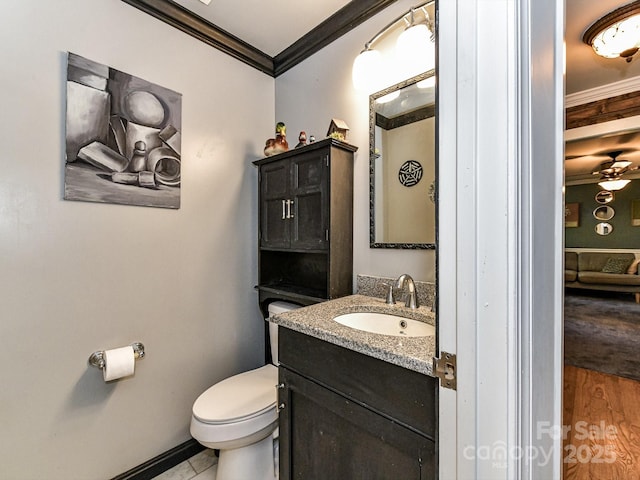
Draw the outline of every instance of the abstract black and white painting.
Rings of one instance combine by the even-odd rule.
[[[64,199],[73,200],[169,208],[180,208],[181,158],[181,94],[69,52],[68,57],[66,102],[66,147]]]

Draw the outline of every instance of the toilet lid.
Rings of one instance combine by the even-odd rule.
[[[230,423],[236,421],[245,420],[259,415],[275,407],[277,398],[276,387],[278,380],[278,368],[271,364],[230,377],[214,385],[199,396],[193,406],[193,415],[201,422],[212,424]]]

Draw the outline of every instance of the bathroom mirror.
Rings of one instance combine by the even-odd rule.
[[[435,71],[432,70],[371,95],[370,102],[370,248],[394,248],[435,249],[436,186],[435,182],[436,162],[436,96]]]
[[[614,196],[613,192],[605,190],[602,190],[597,193],[595,197],[596,202],[600,204],[605,204],[609,203],[614,200]]]
[[[596,233],[599,235],[605,236],[610,234],[612,232],[613,228],[611,224],[605,222],[601,222],[596,225],[595,228]]]
[[[613,208],[609,206],[600,206],[593,210],[593,215],[597,220],[604,221],[610,220],[616,214]]]

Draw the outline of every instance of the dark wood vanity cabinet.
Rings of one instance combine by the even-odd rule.
[[[280,480],[300,479],[309,480],[343,479],[356,480],[433,479],[437,478],[435,454],[436,416],[436,381],[432,378],[309,336],[281,327],[279,345],[280,358],[278,400],[280,406],[279,421]]]
[[[256,161],[259,171],[259,272],[258,287],[261,307],[264,311],[268,302],[279,299],[291,301],[304,305],[352,294],[353,157],[356,147],[329,138],[309,145]]]

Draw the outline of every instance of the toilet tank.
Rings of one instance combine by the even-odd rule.
[[[272,359],[272,363],[277,366],[278,364],[278,326],[273,323],[269,323],[269,330],[270,344]],[[270,317],[276,314],[282,313],[296,309],[301,307],[298,305],[281,301],[276,301],[268,305],[268,313]]]

